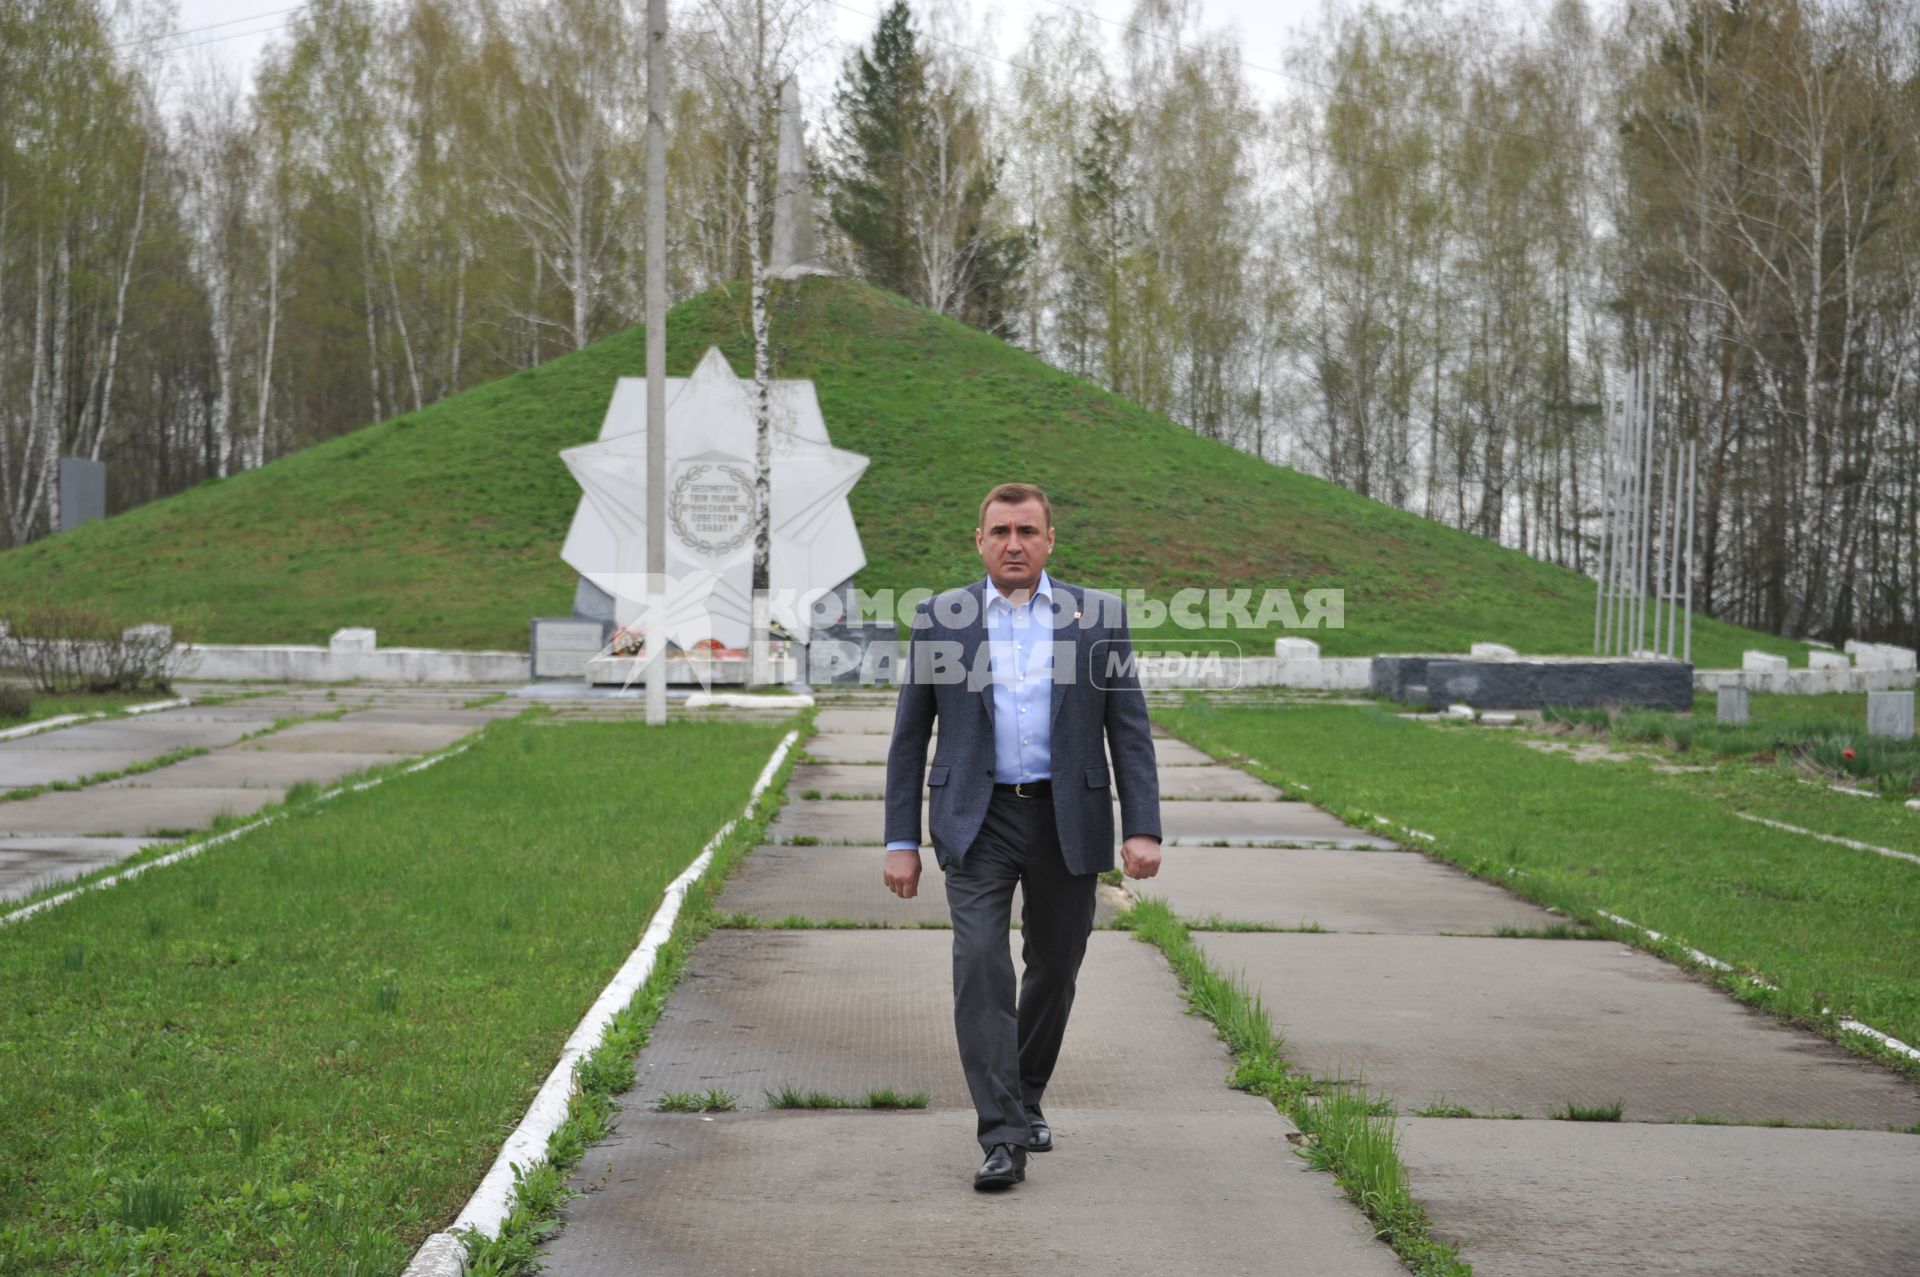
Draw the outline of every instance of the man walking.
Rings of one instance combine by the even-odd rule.
[[[988,576],[922,603],[916,613],[887,762],[884,882],[902,899],[915,896],[921,871],[920,779],[925,774],[931,842],[944,875],[953,929],[953,976],[956,1035],[986,1157],[974,1180],[976,1189],[1004,1189],[1024,1179],[1027,1153],[1050,1151],[1054,1140],[1040,1103],[1057,1060],[1093,918],[1097,874],[1114,866],[1112,793],[1118,790],[1124,871],[1135,879],[1154,876],[1161,858],[1157,771],[1148,715],[1132,662],[1131,639],[1119,597],[1050,579],[1044,570],[1056,537],[1046,494],[1030,484],[1005,483],[983,500],[975,539]],[[1023,976],[1017,994],[1009,938],[1012,893],[1021,885]],[[941,735],[931,769],[926,768],[929,738],[937,718]]]

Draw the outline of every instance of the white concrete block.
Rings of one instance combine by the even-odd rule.
[[[1910,739],[1914,736],[1915,698],[1913,692],[1891,691],[1878,691],[1868,693],[1867,728],[1869,736],[1885,737],[1895,739]]]
[[[137,625],[123,631],[122,643],[153,642],[171,645],[173,640],[171,625],[156,622]]]
[[[349,627],[337,630],[330,636],[329,650],[335,653],[369,653],[377,650],[377,638],[375,629],[362,627]]]
[[[1282,637],[1275,640],[1274,656],[1283,660],[1316,660],[1320,658],[1320,645],[1313,640],[1296,637]]]
[[[1785,671],[1789,668],[1789,663],[1785,657],[1755,650],[1748,650],[1743,653],[1742,670],[1765,673]]]
[[[1449,717],[1469,719],[1474,718],[1474,711],[1472,707],[1463,703],[1455,703],[1448,706],[1446,713]]]
[[[333,682],[363,678],[379,682],[426,683],[524,682],[529,676],[529,658],[526,652],[492,651],[445,651],[399,648],[346,654],[311,645],[196,645],[186,656],[181,676],[215,680]]]
[[[1729,687],[1723,689],[1718,693],[1716,705],[1716,718],[1719,722],[1731,724],[1743,724],[1749,721],[1750,692],[1745,687]]]
[[[1509,659],[1517,657],[1518,653],[1514,648],[1503,644],[1488,642],[1471,644],[1469,655],[1481,659]]]
[[[1808,668],[1815,670],[1852,670],[1852,660],[1849,655],[1829,650],[1825,651],[1816,650],[1808,653]]]

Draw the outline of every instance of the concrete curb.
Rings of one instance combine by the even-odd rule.
[[[210,848],[235,839],[278,820],[287,813],[280,812],[132,867],[89,884],[66,891],[0,916],[1,928],[21,921],[92,891],[103,889],[137,876],[149,870],[178,862]],[[463,743],[442,753],[428,757],[393,774],[397,776],[417,772],[463,752],[471,746]],[[326,791],[311,800],[316,803],[328,801],[343,794],[376,787],[391,777],[382,777]]]
[[[705,708],[774,709],[807,708],[815,705],[814,697],[809,694],[775,695],[695,692],[687,696],[684,707],[688,709]]]
[[[1811,837],[1829,843],[1920,864],[1920,855],[1905,852],[1839,836],[1827,834],[1786,823],[1742,812],[1733,812],[1736,817],[1782,831]]]
[[[37,735],[44,732],[79,723],[89,722],[109,716],[105,711],[85,714],[69,714],[28,723],[0,731],[0,740],[8,740]],[[151,703],[124,708],[122,715],[129,716],[185,706],[192,703],[187,697]]]
[[[730,819],[712,836],[695,860],[669,884],[640,942],[574,1030],[550,1074],[452,1226],[427,1238],[401,1277],[462,1277],[466,1270],[467,1250],[457,1234],[469,1228],[494,1237],[508,1215],[515,1171],[543,1159],[548,1138],[566,1119],[575,1063],[600,1045],[614,1016],[627,1006],[650,976],[659,951],[669,939],[688,888],[706,873],[716,850],[743,819],[750,819],[758,802],[799,737],[797,729],[784,736],[757,779],[741,815]]]

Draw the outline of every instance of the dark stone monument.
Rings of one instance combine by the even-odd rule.
[[[1463,659],[1428,663],[1429,696],[1436,701],[1465,703],[1475,708],[1536,709],[1549,704],[1585,707],[1619,705],[1678,710],[1690,709],[1693,701],[1692,666],[1686,662],[1662,660],[1607,659],[1478,661]]]
[[[59,459],[58,476],[59,531],[67,531],[83,523],[103,519],[106,515],[106,467],[104,463],[81,458],[64,457]]]

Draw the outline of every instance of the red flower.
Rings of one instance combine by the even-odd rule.
[[[1851,747],[1843,748],[1842,755],[1844,759],[1850,761],[1855,758],[1855,752]]]

